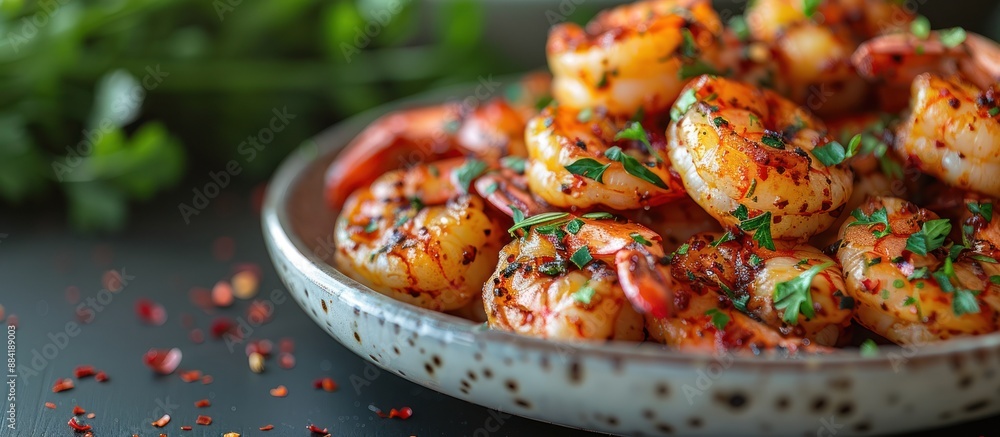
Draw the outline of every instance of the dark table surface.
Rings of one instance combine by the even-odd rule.
[[[66,423],[75,404],[97,414],[90,422],[97,436],[166,435],[218,436],[231,430],[246,435],[309,435],[304,426],[310,423],[329,428],[334,435],[486,435],[476,430],[494,430],[487,435],[580,435],[577,431],[503,414],[445,396],[370,366],[322,332],[290,298],[276,305],[273,320],[252,330],[249,339],[294,339],[296,364],[292,370],[281,369],[273,356],[263,374],[251,373],[242,343],[232,348],[206,334],[215,316],[244,317],[250,302],[238,300],[233,306],[207,314],[188,299],[191,287],[207,287],[230,277],[236,263],[257,263],[263,273],[259,297],[285,292],[267,257],[259,230],[259,220],[248,190],[230,189],[186,225],[175,207],[184,194],[142,206],[124,233],[113,237],[86,237],[66,230],[61,218],[22,214],[0,214],[0,303],[19,320],[16,332],[16,431],[0,427],[0,436],[54,436],[73,435]],[[199,369],[215,379],[210,385],[183,382],[178,375],[156,376],[143,364],[142,356],[150,348],[179,347],[183,352],[182,369]],[[109,382],[81,379],[72,390],[54,394],[51,389],[57,378],[72,377],[75,366],[89,364],[108,373]],[[165,306],[169,319],[161,326],[146,326],[138,320],[133,306],[139,298],[150,298]],[[996,434],[1000,418],[976,422],[926,435],[978,436]],[[102,275],[112,269],[123,273],[127,283],[118,293],[102,293]],[[381,419],[368,408],[373,405],[384,410],[410,405],[415,413],[409,420]],[[209,339],[196,345],[181,322],[189,314]],[[313,380],[327,375],[339,383],[339,390],[330,393],[312,388]],[[220,238],[232,238],[235,250],[231,259],[216,254],[213,247]],[[173,419],[163,430],[151,427],[150,422],[167,412]],[[82,301],[74,305],[67,298],[67,287],[77,287]],[[270,397],[269,390],[279,385],[288,387],[287,398]],[[199,413],[213,417],[210,427],[194,424]],[[208,398],[212,405],[199,410],[193,403]],[[257,427],[274,424],[271,433],[260,432]],[[47,401],[56,404],[54,411],[43,406]],[[193,431],[180,431],[183,425],[194,426]],[[78,308],[82,314],[91,323],[81,323]]]

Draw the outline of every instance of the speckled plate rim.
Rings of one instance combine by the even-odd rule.
[[[581,342],[558,342],[485,329],[480,325],[458,317],[429,310],[398,301],[370,289],[345,275],[313,253],[291,228],[287,196],[305,171],[318,157],[338,153],[361,129],[381,115],[404,108],[441,103],[458,96],[467,96],[475,89],[472,85],[459,85],[440,89],[377,107],[350,118],[328,129],[305,143],[288,156],[275,173],[267,188],[262,209],[262,229],[273,241],[275,245],[306,278],[320,285],[340,301],[372,316],[445,342],[458,340],[495,343],[526,350],[553,351],[558,346],[560,352],[634,361],[692,365],[702,363],[712,356],[705,353],[681,352],[648,342],[639,344],[620,342],[595,343]],[[829,366],[840,366],[844,364],[886,366],[903,352],[910,362],[1000,347],[1000,332],[985,335],[922,345],[914,351],[895,346],[882,346],[877,356],[863,357],[851,350],[791,359],[771,355],[755,356],[736,355],[733,363],[741,367],[798,368],[814,371]],[[337,283],[347,285],[351,292],[337,292]],[[510,77],[502,83],[512,83],[517,77]]]

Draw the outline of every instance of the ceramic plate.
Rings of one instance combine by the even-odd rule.
[[[830,355],[788,359],[701,355],[667,350],[655,344],[601,343],[562,343],[492,331],[466,320],[398,302],[352,280],[332,266],[334,211],[328,210],[322,197],[323,172],[341,149],[372,120],[382,114],[405,107],[438,103],[473,95],[473,87],[448,89],[377,109],[336,126],[304,145],[283,163],[268,187],[263,214],[263,233],[274,265],[295,299],[325,331],[361,357],[408,380],[456,398],[517,415],[573,427],[630,435],[803,435],[827,436],[903,432],[1000,414],[1000,337],[996,334],[911,348],[882,347],[877,357],[860,357],[856,350]]]

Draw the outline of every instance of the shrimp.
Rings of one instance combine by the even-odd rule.
[[[495,167],[502,156],[525,156],[523,134],[526,120],[536,112],[536,104],[545,99],[550,80],[548,74],[536,73],[527,75],[518,83],[510,85],[506,94],[475,105],[453,103],[403,110],[383,116],[371,124],[349,143],[327,170],[325,183],[327,204],[335,209],[341,206],[348,195],[388,171],[417,163],[471,154]]]
[[[515,239],[501,250],[499,263],[493,275],[484,285],[483,294],[489,324],[492,328],[545,338],[581,340],[621,340],[638,341],[643,339],[644,313],[665,317],[669,316],[672,297],[663,274],[663,254],[659,236],[642,226],[607,218],[574,217],[566,213],[559,213],[525,230],[523,236]]]
[[[822,122],[810,113],[771,91],[758,89],[735,81],[703,75],[687,87],[672,111],[678,116],[667,130],[670,159],[680,176],[689,195],[728,230],[755,230],[754,234],[763,244],[772,238],[804,240],[830,226],[841,213],[852,192],[853,173],[844,163],[825,166],[814,154],[814,149],[831,141]]]
[[[826,1],[819,4],[814,11],[806,11],[808,3],[800,0],[757,0],[746,11],[746,22],[753,40],[765,43],[772,49],[774,62],[777,66],[776,77],[771,86],[798,104],[807,105],[810,110],[822,115],[842,114],[863,105],[869,94],[868,84],[856,74],[851,63],[851,57],[860,42],[877,34],[897,30],[908,24],[913,18],[903,8],[888,1]]]
[[[898,130],[894,148],[898,155],[922,171],[953,186],[982,193],[994,197],[1000,197],[1000,178],[995,177],[1000,171],[1000,98],[1000,92],[995,85],[983,90],[957,78],[947,79],[926,73],[917,76],[912,85],[910,114]]]
[[[848,295],[857,303],[855,317],[858,323],[894,342],[903,345],[918,344],[960,336],[983,334],[997,330],[997,286],[989,280],[1000,271],[1000,266],[984,260],[971,251],[947,250],[945,245],[950,223],[947,219],[939,220],[936,214],[899,198],[875,197],[854,212],[841,229],[842,242],[836,255],[844,269]]]
[[[670,106],[687,80],[686,68],[711,69],[719,48],[722,25],[708,0],[651,0],[620,6],[600,13],[584,29],[572,23],[559,24],[551,29],[547,44],[548,63],[553,75],[553,94],[558,104],[579,108],[605,108],[610,114],[628,117],[642,109],[647,113],[659,112]]]
[[[718,233],[702,233],[694,236],[676,252],[671,264],[676,281],[691,289],[709,289],[729,299],[733,306],[783,334],[806,338],[820,345],[829,346],[844,344],[848,338],[846,334],[851,322],[852,310],[844,293],[845,287],[843,276],[833,260],[818,249],[808,245],[789,242],[778,242],[776,250],[762,249],[750,243],[746,237],[738,238]]]
[[[650,144],[644,148],[642,141],[614,140],[626,128],[599,111],[590,109],[578,110],[562,105],[548,107],[540,114],[528,122],[525,135],[530,162],[525,173],[531,191],[552,206],[563,208],[586,208],[603,207],[619,210],[625,210],[657,206],[684,197],[683,185],[662,154],[664,140],[662,134],[646,131],[637,123],[628,125],[632,132],[648,140]]]
[[[473,300],[492,270],[503,242],[503,231],[496,219],[487,214],[484,199],[464,193],[463,180],[475,175],[476,162],[457,158],[389,172],[377,179],[371,186],[359,189],[349,197],[335,225],[335,263],[345,274],[377,291],[401,301],[438,311],[459,309]]]
[[[640,209],[623,212],[623,216],[652,230],[662,237],[665,251],[673,251],[684,243],[692,236],[700,232],[708,232],[721,231],[721,228],[716,221],[688,196],[669,204],[648,209]]]

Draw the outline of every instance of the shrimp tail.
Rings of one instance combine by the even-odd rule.
[[[647,251],[637,248],[627,248],[617,252],[615,259],[620,283],[626,296],[639,313],[648,314],[655,318],[663,318],[675,316],[675,310],[672,304],[673,300],[673,292],[668,279],[657,267],[656,261]]]

